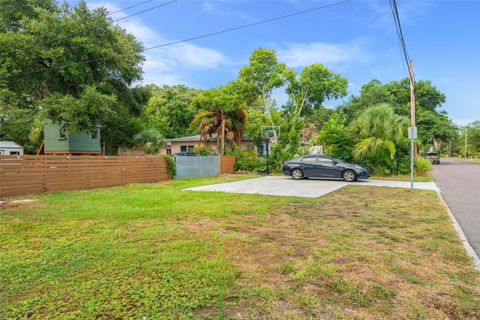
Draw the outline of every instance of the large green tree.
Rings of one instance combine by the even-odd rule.
[[[198,110],[191,102],[200,95],[201,90],[194,89],[181,85],[177,86],[165,86],[153,89],[153,94],[148,103],[145,109],[145,115],[148,126],[156,129],[167,138],[173,138],[198,133],[198,128],[189,126],[194,118]]]
[[[348,116],[350,120],[355,118],[366,109],[376,104],[387,103],[394,107],[396,113],[408,116],[410,113],[410,90],[409,79],[405,78],[400,81],[393,81],[383,84],[377,80],[373,80],[368,83],[363,85],[358,96],[352,96],[348,102],[339,108]],[[445,95],[442,93],[429,81],[420,80],[416,82],[415,88],[417,109],[430,110],[428,111],[437,112],[446,99]]]
[[[238,87],[238,83],[233,82],[221,87],[205,91],[193,101],[193,105],[200,110],[192,122],[192,126],[199,127],[202,140],[205,140],[210,134],[217,134],[217,150],[222,156],[225,152],[225,145],[227,141],[239,143],[243,136],[248,117],[248,113],[243,95],[239,94]]]
[[[2,0],[0,14],[0,89],[2,93],[0,100],[0,113],[5,120],[20,125],[19,118],[25,115],[31,117],[27,123],[23,123],[22,132],[31,130],[36,117],[43,115],[58,123],[68,123],[70,131],[80,131],[89,129],[99,124],[107,125],[104,130],[106,136],[113,135],[112,125],[107,123],[113,118],[128,125],[129,120],[124,115],[134,116],[138,111],[132,110],[131,102],[137,98],[137,93],[132,92],[132,83],[141,79],[142,47],[133,36],[115,24],[104,8],[89,9],[83,0],[73,7],[65,3],[60,5],[52,0]],[[15,137],[15,133],[5,129],[2,134],[8,137]],[[6,125],[6,129],[12,129],[13,125]],[[114,137],[121,143],[121,137]]]
[[[480,121],[477,120],[461,128],[460,129],[459,145],[459,149],[461,156],[465,155],[465,150],[467,155],[468,156],[473,156],[480,157]]]
[[[238,90],[243,95],[245,100],[253,107],[257,107],[265,113],[268,117],[269,122],[264,125],[275,125],[272,115],[276,102],[272,98],[272,94],[274,90],[283,86],[286,82],[286,65],[279,62],[274,50],[270,49],[260,49],[255,50],[249,58],[249,64],[241,69],[238,76]]]
[[[438,90],[430,81],[419,80],[415,85],[416,105],[416,115],[419,140],[423,148],[428,149],[429,146],[441,147],[446,141],[455,138],[455,127],[444,111],[440,110],[442,105],[446,100],[445,95]],[[338,109],[345,114],[349,122],[353,122],[356,119],[368,109],[379,104],[385,103],[391,106],[396,114],[408,117],[410,117],[410,92],[409,79],[405,78],[400,81],[393,81],[383,84],[377,80],[373,80],[361,87],[359,96],[352,96],[348,102]]]
[[[292,69],[288,69],[286,73],[288,81],[287,92],[289,99],[288,103],[286,107],[289,112],[295,113],[299,116],[303,116],[311,114],[315,110],[322,109],[324,100],[333,99],[337,99],[347,95],[348,83],[347,79],[339,75],[332,72],[322,64],[313,64],[304,68],[299,74]]]

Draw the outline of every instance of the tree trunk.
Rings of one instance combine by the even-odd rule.
[[[221,156],[225,155],[224,154],[225,142],[225,115],[224,111],[222,111],[221,116],[222,116],[221,131]]]

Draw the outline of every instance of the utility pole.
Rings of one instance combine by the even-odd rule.
[[[411,60],[409,64],[410,84],[410,102],[411,124],[411,129],[409,135],[411,140],[410,161],[410,179],[411,189],[415,188],[414,187],[414,167],[415,149],[414,142],[417,134],[416,129],[415,105],[415,95],[414,70],[413,61]]]
[[[464,157],[467,158],[467,154],[468,138],[468,128],[469,127],[465,126],[465,140],[464,153]]]
[[[267,155],[266,160],[266,175],[269,176],[269,139],[267,136],[266,141],[266,157]]]

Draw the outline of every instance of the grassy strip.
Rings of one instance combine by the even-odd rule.
[[[228,178],[208,178],[177,181],[154,185],[136,185],[98,190],[54,193],[40,196],[41,204],[28,208],[0,212],[0,318],[20,318],[55,319],[62,318],[105,319],[122,318],[149,319],[241,317],[245,319],[272,318],[323,318],[327,319],[356,318],[426,318],[474,319],[480,317],[480,274],[474,270],[435,192],[351,186],[318,199],[306,199],[218,193],[185,192],[183,188],[224,181]]]
[[[375,180],[381,180],[400,181],[410,181],[410,176],[408,175],[401,175],[381,176],[374,175],[370,177],[370,179]],[[415,182],[429,182],[433,181],[433,177],[429,174],[426,176],[415,176],[414,179]]]
[[[480,158],[471,158],[455,157],[444,158],[448,160],[452,160],[468,162],[476,163],[480,163]]]

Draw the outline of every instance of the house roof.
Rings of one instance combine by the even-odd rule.
[[[22,149],[24,148],[20,145],[12,141],[0,141],[0,148],[9,148],[18,149]]]
[[[199,142],[201,136],[199,135],[194,135],[193,136],[189,136],[174,138],[164,140],[167,142]],[[207,139],[207,141],[216,141],[217,139],[217,135],[215,134],[211,134]],[[243,136],[242,139],[242,141],[253,141],[253,139],[249,137],[245,136]]]

